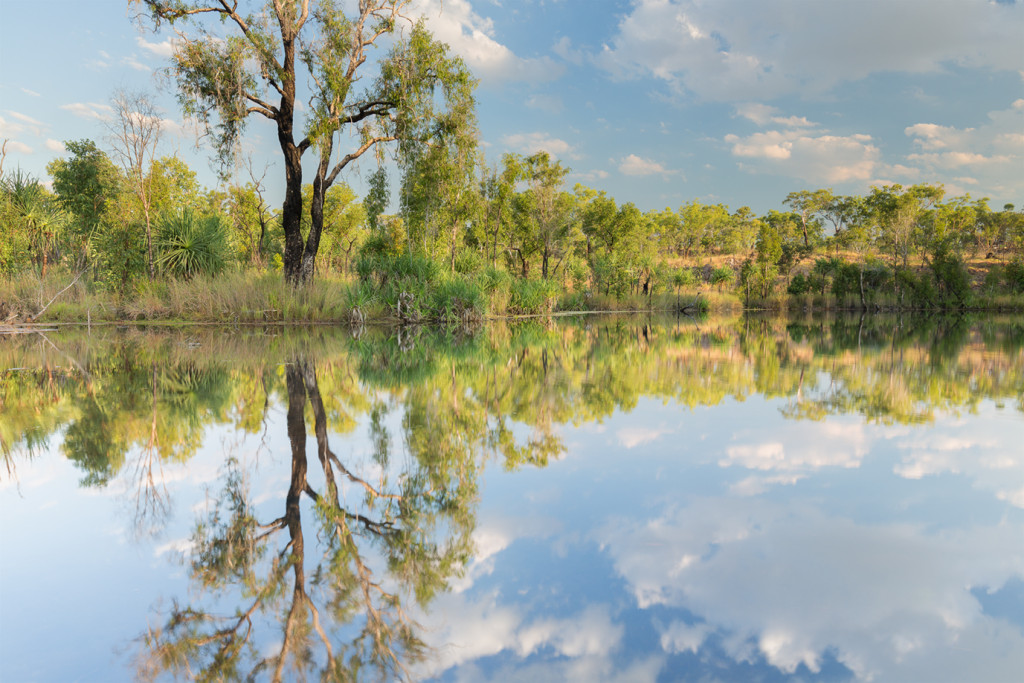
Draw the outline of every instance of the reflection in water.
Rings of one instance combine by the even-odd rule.
[[[969,443],[947,420],[1006,406],[1018,430],[1024,394],[1024,329],[1020,322],[917,321],[864,317],[829,320],[662,321],[589,318],[558,324],[496,326],[467,337],[426,330],[367,330],[356,337],[328,332],[170,335],[136,331],[92,339],[72,334],[4,342],[0,352],[0,440],[7,481],[55,446],[80,473],[82,488],[119,491],[136,542],[158,536],[176,512],[167,472],[187,470],[218,425],[246,437],[260,456],[229,446],[208,504],[199,506],[186,557],[190,591],[170,594],[139,640],[136,675],[207,680],[411,678],[464,670],[469,677],[646,678],[728,668],[738,676],[765,676],[755,663],[793,677],[884,679],[917,652],[934,652],[956,634],[1009,672],[1016,661],[993,652],[1021,641],[1018,627],[978,620],[979,603],[964,586],[997,590],[1024,572],[1016,521],[962,526],[943,533],[922,533],[914,525],[856,522],[848,509],[825,510],[824,500],[846,501],[823,472],[858,470],[883,441],[895,454],[890,471],[904,481],[953,472],[1011,507],[1024,508],[1023,461],[990,433],[988,446]],[[542,475],[523,499],[503,502],[501,525],[481,516],[481,479],[489,459],[519,479]],[[540,568],[561,566],[541,552],[518,549],[544,540],[553,559],[587,546],[590,555],[541,600],[532,590],[556,582]],[[702,416],[681,430],[679,408],[729,407],[725,431],[715,436]],[[654,634],[657,652],[644,657],[623,654],[630,618]],[[576,603],[563,595],[602,567],[609,579]],[[737,419],[740,402],[764,396],[773,416]],[[691,490],[709,471],[722,478],[721,490]],[[673,404],[666,421],[643,422],[659,402]],[[671,669],[687,656],[702,658],[708,668]],[[276,482],[272,494],[253,495],[254,479]],[[675,441],[651,477],[647,469],[668,441]],[[562,611],[538,614],[548,600]],[[552,462],[577,468],[562,476]]]
[[[349,470],[330,446],[327,415],[313,362],[300,357],[286,365],[287,429],[291,450],[290,479],[282,516],[260,523],[252,509],[237,460],[229,460],[223,490],[210,516],[198,525],[192,540],[191,580],[206,593],[216,593],[231,585],[247,598],[230,617],[217,617],[202,607],[175,605],[163,627],[147,633],[140,671],[148,680],[167,670],[190,679],[213,680],[248,678],[265,673],[274,682],[315,671],[322,680],[352,680],[375,669],[382,678],[407,677],[407,667],[423,658],[424,645],[402,602],[410,594],[423,607],[467,559],[476,489],[475,465],[472,451],[448,452],[443,460],[413,444],[409,465],[390,481],[370,482]],[[254,647],[254,617],[258,613],[275,617],[280,626],[280,643],[272,652]],[[305,414],[307,402],[312,412],[317,465],[325,483],[319,491],[309,482]],[[316,521],[317,546],[308,563],[302,521],[304,496],[311,504],[305,512]],[[391,458],[386,434],[375,440],[374,461],[387,472]],[[382,578],[372,570],[366,555],[369,550],[386,561],[388,575]],[[353,622],[361,622],[358,633],[346,641],[335,632]],[[338,491],[347,481],[361,494],[356,504]]]

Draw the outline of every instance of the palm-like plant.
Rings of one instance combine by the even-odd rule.
[[[67,216],[36,178],[18,169],[4,177],[2,181],[2,190],[8,210],[8,219],[11,223],[12,237],[16,240],[20,238],[28,243],[42,269],[42,275],[45,275],[50,257],[55,251],[57,239],[68,220]]]
[[[213,275],[224,269],[230,256],[227,228],[219,215],[199,216],[187,209],[164,217],[159,221],[156,245],[158,253],[155,261],[160,270],[167,274],[187,279],[199,274]]]

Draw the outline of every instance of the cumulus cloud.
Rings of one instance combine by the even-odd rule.
[[[467,0],[416,0],[409,9],[409,15],[425,17],[430,29],[438,39],[446,43],[465,60],[475,74],[482,79],[484,86],[498,82],[521,81],[537,82],[555,80],[564,73],[564,67],[548,57],[527,58],[516,55],[506,46],[497,40],[493,21],[478,14]]]
[[[1024,664],[1024,634],[1009,622],[984,614],[971,588],[984,587],[996,590],[1024,572],[1024,550],[1018,541],[1024,529],[1014,523],[931,532],[905,525],[865,525],[817,511],[753,499],[703,499],[650,520],[610,520],[596,535],[640,607],[659,605],[685,609],[698,623],[673,623],[662,632],[661,645],[666,652],[693,652],[711,637],[740,664],[759,658],[786,674],[802,667],[818,673],[827,657],[833,656],[860,680],[956,680],[981,677],[990,680],[1011,680]]]
[[[869,135],[857,134],[843,136],[831,135],[824,131],[807,131],[797,127],[759,132],[746,136],[731,134],[725,136],[724,141],[730,145],[733,156],[743,159],[742,168],[752,172],[783,173],[812,183],[829,184],[853,181],[865,181],[872,177],[881,158],[881,152]]]
[[[607,606],[596,605],[586,608],[578,614],[564,618],[545,618],[531,619],[523,607],[499,604],[496,593],[472,599],[463,594],[445,594],[433,603],[429,616],[425,614],[421,621],[428,619],[433,624],[424,633],[426,641],[439,653],[426,676],[436,677],[450,668],[466,665],[478,659],[509,651],[521,658],[543,651],[574,660],[588,661],[595,657],[603,659],[619,648],[625,631],[624,626],[613,622]]]
[[[140,36],[136,37],[136,44],[141,48],[156,56],[163,58],[168,58],[172,56],[174,52],[174,42],[169,38],[159,42],[151,42]]]
[[[620,172],[625,175],[634,176],[661,175],[665,176],[674,174],[676,171],[665,168],[661,163],[651,160],[643,158],[634,154],[630,154],[621,160],[618,167]]]
[[[967,172],[985,192],[1010,198],[1024,191],[1024,177],[1014,171],[1024,165],[1024,100],[1017,99],[1004,109],[988,112],[986,119],[976,126],[960,128],[935,122],[920,122],[906,127],[904,133],[911,138],[916,151],[907,155],[904,160],[909,165],[918,169],[922,175],[947,183],[947,190],[952,191],[958,184],[957,179]]]
[[[66,151],[64,143],[58,140],[52,139],[47,139],[45,143],[46,148],[51,151],[59,153],[63,153]]]
[[[868,437],[863,424],[850,422],[830,421],[821,423],[787,424],[775,433],[776,440],[743,443],[754,436],[742,431],[737,436],[738,443],[727,448],[718,464],[723,467],[742,467],[753,470],[793,473],[810,472],[826,467],[854,468],[859,466],[868,451]],[[784,478],[778,483],[795,483]]]
[[[666,82],[675,92],[692,92],[702,99],[729,101],[772,98],[789,93],[823,92],[840,83],[883,72],[937,73],[949,61],[968,67],[1020,70],[1019,36],[1024,34],[1024,14],[1020,8],[983,0],[935,0],[924,14],[916,3],[895,3],[873,0],[856,3],[809,3],[799,0],[766,3],[753,0],[719,3],[690,0],[637,0],[619,23],[616,35],[594,59],[617,77],[651,76]]]
[[[562,158],[567,157],[572,158],[576,156],[574,149],[568,142],[541,132],[513,134],[504,136],[501,141],[506,147],[525,154],[534,154],[544,150],[554,157]]]

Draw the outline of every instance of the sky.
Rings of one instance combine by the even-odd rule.
[[[480,82],[477,92],[479,125],[487,161],[494,165],[506,151],[527,154],[545,149],[572,170],[567,184],[583,183],[645,210],[674,209],[692,200],[763,212],[780,207],[789,191],[829,187],[838,193],[861,194],[877,183],[943,183],[949,196],[989,197],[991,207],[1024,206],[1024,1],[1004,0],[413,0],[410,14],[426,16],[430,28],[466,61]],[[161,154],[179,153],[208,187],[216,184],[209,147],[182,118],[171,84],[158,77],[172,50],[170,32],[154,33],[132,21],[127,3],[119,0],[53,0],[42,16],[39,4],[0,0],[0,139],[8,139],[4,171],[19,167],[46,180],[45,164],[64,154],[62,141],[89,137],[104,146],[110,99],[117,88],[152,92],[166,119]],[[272,198],[283,196],[283,170],[273,129],[255,121],[245,142],[258,167],[268,165],[267,184]],[[343,178],[361,194],[374,162],[367,160]]]

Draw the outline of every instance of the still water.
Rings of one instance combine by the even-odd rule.
[[[233,680],[818,681],[1024,681],[1024,320],[854,318],[793,321],[588,318],[486,327],[473,333],[371,329],[230,329],[65,331],[0,338],[0,675],[2,681]]]

